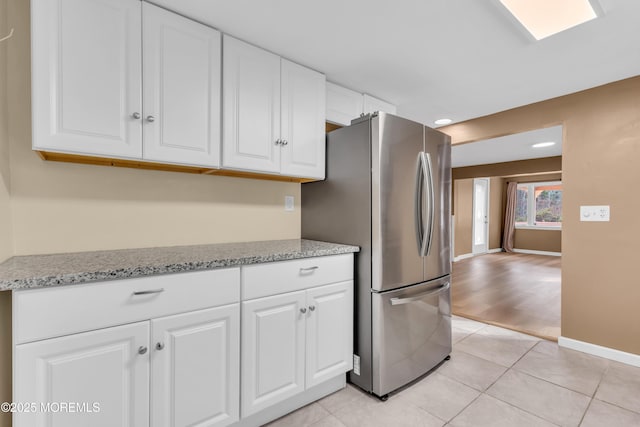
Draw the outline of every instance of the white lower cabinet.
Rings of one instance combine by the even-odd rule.
[[[226,426],[239,419],[239,304],[232,305],[177,315],[151,321],[153,338],[151,359],[152,379],[151,400],[152,404],[151,425],[155,427],[196,426]]]
[[[242,357],[242,416],[246,417],[287,399],[311,387],[349,371],[352,367],[352,317],[353,281],[340,283],[251,300],[243,302]]]
[[[132,427],[149,425],[149,375],[148,364],[149,322],[141,322],[20,345],[16,346],[14,366],[14,401],[21,405],[34,405],[25,410],[16,409],[13,420],[14,427],[84,427],[88,426],[103,427],[117,426]],[[68,404],[77,405],[72,408],[60,407]]]
[[[13,427],[184,427],[188,426],[220,427],[229,425],[239,420],[240,268],[178,274],[66,287],[13,292],[13,305],[15,354],[14,363],[14,402],[35,403],[34,411],[16,411],[13,418]],[[61,318],[52,328],[41,327],[41,334],[33,333],[35,323],[45,324],[52,317]],[[50,305],[44,310],[34,311],[45,300]],[[95,329],[95,325],[122,324]],[[72,333],[82,327],[93,330]],[[73,330],[69,321],[75,317]]]

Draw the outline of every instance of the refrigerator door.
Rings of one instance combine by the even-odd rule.
[[[416,191],[421,182],[418,178],[418,172],[421,167],[420,158],[424,145],[424,126],[418,123],[383,113],[379,113],[371,118],[372,230],[372,281],[371,286],[374,291],[383,291],[422,282],[424,281],[424,259],[420,254],[420,243],[416,227],[418,222],[416,217],[417,203]]]
[[[451,156],[450,137],[436,130],[425,127],[425,142],[424,155],[427,165],[428,173],[424,175],[424,188],[423,197],[425,201],[425,210],[424,219],[425,223],[426,247],[424,262],[424,282],[447,275],[451,273],[450,244],[451,237],[450,226],[451,168]]]
[[[452,348],[451,333],[450,277],[445,277],[437,280],[381,294],[375,292],[372,296],[373,332],[372,336],[373,370],[373,393],[382,396],[403,386],[434,368],[450,353]]]

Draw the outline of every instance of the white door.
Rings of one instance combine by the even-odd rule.
[[[239,420],[239,383],[240,379],[239,364],[239,304],[230,305],[152,320],[152,379],[151,402],[152,426],[157,427],[199,426],[203,427],[226,426]]]
[[[14,414],[14,427],[111,427],[115,426],[136,427],[149,425],[149,322],[141,322],[25,344],[16,346],[14,365],[14,401],[39,405],[36,412],[18,412]],[[61,409],[60,405],[69,402],[75,405],[73,410]]]
[[[221,38],[221,34],[216,30],[150,4],[143,2],[144,103],[143,122],[144,140],[143,155],[144,159],[166,162],[214,167],[219,167],[220,135],[220,124]]]
[[[280,57],[271,53],[226,35],[223,36],[223,157],[222,164],[226,168],[263,172],[277,173],[280,169]]]
[[[134,0],[33,0],[31,4],[32,20],[32,99],[33,149],[130,158],[142,158],[141,107],[141,1]]]
[[[305,292],[301,291],[257,299],[242,303],[242,392],[241,400],[242,416],[246,417],[276,403],[280,402],[303,391],[305,378],[305,319],[306,315]]]
[[[489,178],[476,178],[473,183],[473,237],[472,253],[477,254],[488,252],[489,207]]]
[[[281,173],[284,175],[323,179],[325,175],[325,132],[326,100],[326,80],[324,75],[286,60],[282,59],[281,64],[281,137],[282,141]]]
[[[306,357],[306,388],[311,387],[352,369],[353,353],[353,339],[352,335],[353,323],[352,315],[353,299],[353,282],[349,281],[311,289],[307,292]]]

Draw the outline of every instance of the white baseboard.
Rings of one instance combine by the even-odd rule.
[[[514,247],[513,252],[517,253],[530,254],[540,255],[555,256],[561,256],[561,252],[540,251],[536,250],[520,249],[515,249]]]
[[[480,253],[476,254],[472,253],[464,254],[453,258],[453,262],[457,262],[458,261],[476,256],[483,255],[489,253],[494,253],[503,252],[502,248],[493,248],[495,249],[491,249],[484,253]]]
[[[558,345],[567,348],[589,354],[615,361],[633,366],[640,367],[640,355],[633,354],[610,348],[597,345],[560,336],[558,339]]]

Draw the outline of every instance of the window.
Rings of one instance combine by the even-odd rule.
[[[517,185],[515,219],[515,225],[519,228],[531,227],[536,228],[560,228],[562,221],[562,182],[542,182],[540,183],[522,183]]]

